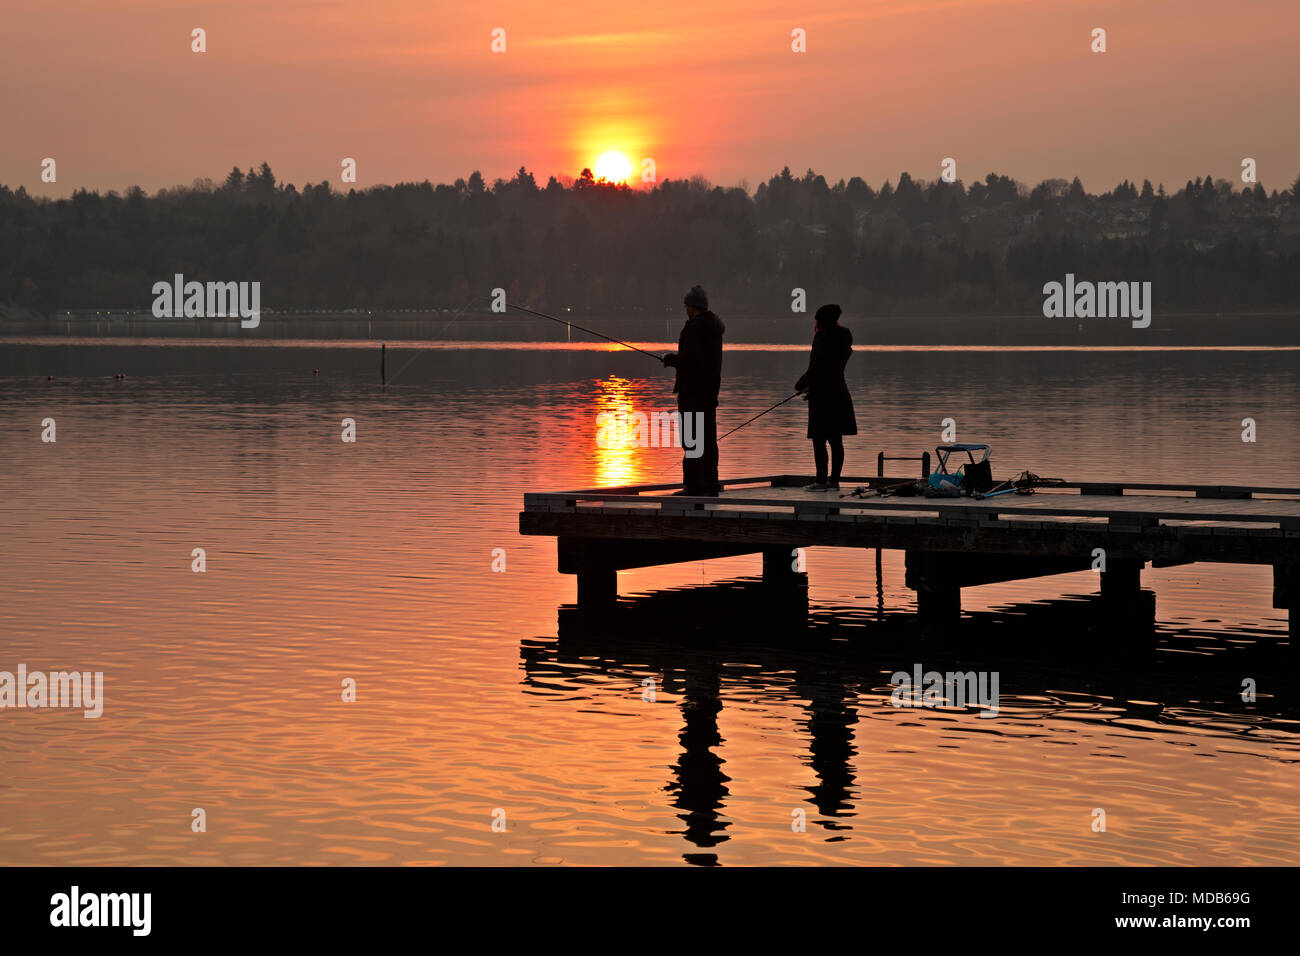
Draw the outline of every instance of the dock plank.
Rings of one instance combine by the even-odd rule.
[[[718,498],[697,498],[656,494],[662,486],[650,486],[650,493],[611,494],[607,491],[525,494],[525,510],[560,507],[585,506],[591,501],[608,507],[636,505],[661,509],[666,513],[694,513],[696,505],[731,508],[752,508],[756,513],[776,507],[789,508],[796,517],[842,512],[872,511],[925,513],[949,520],[1004,520],[1016,516],[1039,520],[1050,515],[1057,518],[1103,518],[1120,524],[1127,520],[1208,520],[1281,525],[1288,530],[1300,530],[1300,498],[1213,498],[1188,494],[1108,495],[1065,493],[1054,490],[1040,491],[1032,495],[1008,495],[986,500],[912,497],[858,498],[788,486],[757,488],[747,486],[726,490]]]

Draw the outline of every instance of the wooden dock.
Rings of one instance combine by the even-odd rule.
[[[576,574],[579,608],[595,608],[616,602],[618,570],[755,553],[763,554],[763,579],[775,585],[800,578],[791,568],[794,550],[813,546],[903,550],[906,557],[906,585],[916,591],[918,612],[924,626],[953,624],[960,614],[960,588],[1091,569],[1099,554],[1106,560],[1099,584],[1103,603],[1126,609],[1141,604],[1141,569],[1207,562],[1267,565],[1274,569],[1273,607],[1288,609],[1292,650],[1297,650],[1297,610],[1300,606],[1300,489],[1091,481],[988,498],[840,497],[858,486],[878,487],[908,481],[899,477],[843,478],[840,492],[802,490],[810,476],[778,475],[727,480],[719,497],[690,497],[679,494],[680,484],[664,484],[526,494],[520,520],[521,534],[557,537],[560,573]]]

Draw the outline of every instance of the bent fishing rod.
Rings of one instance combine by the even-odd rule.
[[[645,355],[663,365],[663,356],[651,352],[614,337],[540,311],[506,302],[505,307],[550,320],[608,341]],[[718,438],[718,442],[749,425],[802,394],[799,390],[731,429]],[[447,324],[448,326],[462,315],[471,303],[467,303]],[[490,298],[484,295],[470,301],[479,301]],[[401,371],[405,370],[412,363],[408,362]]]
[[[507,302],[506,307],[551,320],[567,326],[598,337],[646,355],[654,359],[662,365],[663,357],[608,335],[551,315],[525,307],[512,304]]]
[[[719,443],[728,436],[741,429],[790,401],[799,396],[803,392],[797,391],[795,393],[771,406],[763,411],[755,415],[743,423],[733,428],[718,438]]]
[[[514,309],[551,320],[607,340],[646,355],[657,360],[662,364],[662,357],[605,334],[547,314],[539,311],[516,305],[507,302],[505,307]],[[797,390],[796,392],[733,428],[718,438],[719,442],[726,437],[743,428],[802,394]]]
[[[804,393],[796,390],[796,392],[755,415],[739,425],[729,430],[717,439],[719,443],[727,437],[787,403]],[[659,477],[667,473],[672,468],[664,468],[653,473],[651,477]]]
[[[603,333],[539,311],[505,302],[506,307],[550,320],[606,340],[650,357],[663,366],[663,357]],[[469,300],[439,331],[439,336],[466,312],[473,303],[493,298],[488,296],[477,296]],[[405,371],[418,357],[419,352],[399,370],[398,375]]]
[[[539,311],[516,305],[506,302],[506,307],[551,320],[607,340],[646,355],[662,363],[663,357],[647,351],[603,333],[576,324]],[[717,439],[720,442],[728,436],[736,432],[799,396],[801,391],[796,392],[733,428]]]

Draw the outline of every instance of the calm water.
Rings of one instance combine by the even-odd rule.
[[[523,492],[675,477],[671,450],[595,448],[598,410],[668,408],[671,379],[642,355],[599,348],[503,344],[389,349],[390,387],[380,390],[374,344],[0,342],[0,670],[103,670],[106,702],[99,721],[68,710],[0,710],[0,864],[544,863],[1189,864],[1299,863],[1300,708],[1284,681],[1284,612],[1272,608],[1269,570],[1208,565],[1145,572],[1159,599],[1155,657],[1129,663],[1102,649],[1089,625],[1096,576],[1086,573],[966,590],[962,634],[940,645],[916,638],[899,555],[886,553],[878,591],[874,552],[809,551],[808,619],[756,590],[757,556],[621,573],[622,617],[604,632],[573,617],[574,580],[557,574],[554,541],[517,534]],[[995,474],[1300,485],[1300,365],[1295,351],[1006,351],[859,349],[849,369],[863,433],[849,443],[849,474],[874,474],[876,451],[912,455],[937,444],[941,419],[956,418],[959,439],[991,442]],[[890,706],[889,674],[921,662],[926,669],[998,669],[1002,716]],[[721,427],[728,428],[789,393],[806,359],[801,348],[753,347],[727,353]],[[802,405],[777,411],[723,443],[724,475],[809,471]],[[1242,418],[1257,419],[1259,442],[1241,442]],[[191,809],[207,811],[207,833],[191,833]],[[1107,833],[1092,833],[1092,808],[1107,810]],[[340,441],[342,418],[356,420],[356,444]],[[191,572],[192,549],[206,549],[207,573]],[[1240,701],[1246,677],[1259,681],[1259,700]],[[45,417],[57,421],[57,443],[39,440]],[[356,702],[340,700],[344,679],[356,680]],[[807,832],[791,832],[793,811],[805,811]],[[495,809],[505,810],[505,833],[491,830]]]

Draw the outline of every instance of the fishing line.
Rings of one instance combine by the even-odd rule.
[[[478,296],[470,300],[456,312],[453,316],[438,332],[436,338],[440,338],[447,328],[464,314],[471,304],[478,300]],[[388,379],[388,385],[411,366],[420,356],[426,350],[418,349],[415,355],[396,373]]]

